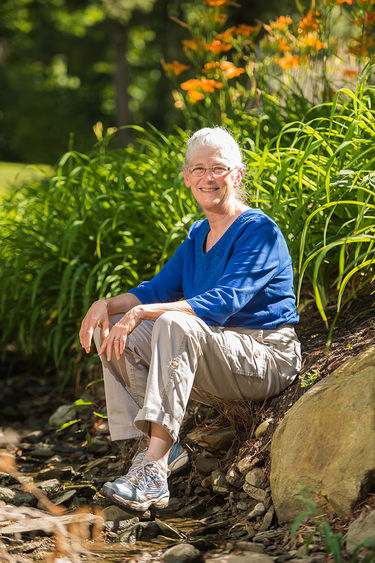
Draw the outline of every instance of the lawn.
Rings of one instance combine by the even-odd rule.
[[[40,178],[44,173],[48,175],[53,172],[53,168],[48,165],[33,165],[21,163],[4,162],[0,162],[0,196],[8,192],[12,187]]]

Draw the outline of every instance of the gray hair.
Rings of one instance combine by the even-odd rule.
[[[195,132],[190,138],[187,143],[185,158],[185,166],[188,166],[188,164],[191,160],[192,155],[196,152],[203,146],[207,146],[218,149],[230,162],[231,166],[236,167],[243,168],[242,155],[240,147],[231,134],[221,127],[210,128],[206,127]]]
[[[229,162],[231,167],[235,167],[244,171],[244,166],[242,158],[242,153],[239,145],[228,131],[221,127],[218,126],[213,128],[206,127],[195,132],[189,139],[187,143],[185,155],[185,166],[189,166],[193,154],[197,152],[201,147],[206,146],[213,148],[218,149]],[[236,188],[236,199],[244,203],[248,200],[248,195],[242,184]]]

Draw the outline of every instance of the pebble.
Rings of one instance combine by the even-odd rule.
[[[181,543],[174,546],[165,551],[160,559],[166,563],[197,563],[203,560],[201,553],[197,548],[190,544],[186,543]]]
[[[262,469],[258,468],[254,468],[246,474],[245,479],[246,482],[251,485],[258,488],[264,488],[267,484],[267,479]]]
[[[259,488],[253,486],[246,482],[243,486],[243,489],[246,494],[253,499],[263,503],[267,500],[268,493],[266,490]]]
[[[104,517],[105,521],[112,521],[116,523],[120,521],[131,519],[132,519],[134,515],[124,510],[116,505],[111,505],[103,509]]]
[[[216,470],[211,473],[211,477],[212,489],[214,492],[221,493],[225,493],[229,492],[228,484],[227,483],[225,477],[223,473],[217,470]]]
[[[246,455],[248,456],[244,456],[237,464],[237,467],[241,474],[245,475],[246,474],[257,465],[261,462],[260,461],[259,458],[255,457],[255,458],[251,455]]]
[[[264,435],[268,430],[270,426],[271,422],[273,422],[273,418],[269,418],[261,423],[256,429],[255,432],[255,437],[258,438]]]
[[[60,482],[56,479],[50,479],[43,481],[39,482],[35,482],[35,485],[46,494],[48,495],[52,495],[58,492],[58,491],[60,487]]]
[[[264,504],[262,503],[258,503],[248,515],[248,517],[247,515],[248,520],[254,519],[257,517],[262,516],[264,515],[266,510]]]

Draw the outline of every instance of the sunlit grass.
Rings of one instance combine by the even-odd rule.
[[[0,197],[6,194],[16,186],[22,185],[37,180],[39,180],[46,175],[52,175],[53,171],[52,167],[48,165],[29,165],[21,163],[5,162],[0,162]]]

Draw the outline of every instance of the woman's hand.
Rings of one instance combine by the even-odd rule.
[[[111,329],[109,333],[104,340],[99,351],[99,355],[106,353],[107,360],[111,362],[112,354],[112,349],[114,352],[117,360],[119,360],[124,351],[127,337],[140,323],[143,319],[141,307],[136,306],[129,310]]]
[[[82,347],[85,349],[86,353],[90,353],[91,341],[94,330],[98,327],[102,327],[102,336],[104,340],[107,337],[110,331],[110,324],[107,305],[102,301],[97,301],[92,304],[82,322],[79,336]]]

